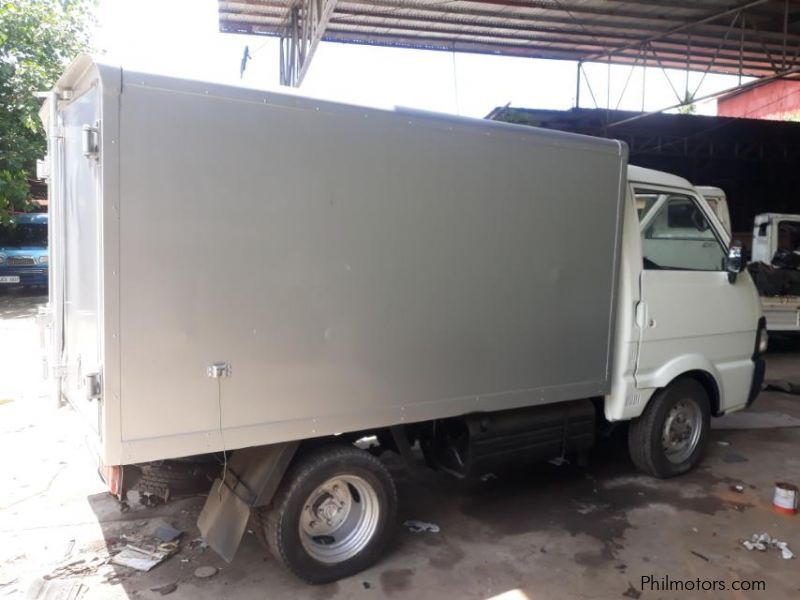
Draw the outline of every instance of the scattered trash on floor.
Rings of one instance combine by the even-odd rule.
[[[160,522],[156,524],[153,536],[163,542],[171,542],[183,535],[183,531],[176,529],[166,522]]]
[[[552,459],[546,462],[555,466],[561,466],[569,464],[569,460],[562,456],[560,456]]]
[[[85,596],[89,588],[83,582],[71,579],[67,580],[48,581],[38,580],[32,584],[25,597],[46,600],[79,600]]]
[[[486,482],[497,479],[499,478],[493,473],[486,473],[480,477],[481,482]]]
[[[768,533],[752,534],[751,540],[742,540],[742,545],[749,550],[767,551],[770,547],[781,551],[783,559],[788,560],[796,557],[786,542],[773,538]]]
[[[176,590],[178,586],[178,584],[174,582],[159,587],[151,588],[151,591],[156,592],[163,596],[170,594]]]
[[[774,391],[778,391],[789,394],[796,394],[800,395],[800,384],[785,380],[766,380],[764,386],[763,390]]]
[[[112,571],[105,574],[104,577],[105,583],[109,585],[115,585],[118,583],[120,583],[125,576],[123,573],[116,571]]]
[[[54,568],[50,573],[43,576],[43,580],[49,580],[61,577],[82,574],[86,573],[97,568],[106,562],[107,557],[95,556],[88,561],[84,558],[72,560],[61,564]]]
[[[197,568],[194,572],[195,576],[202,579],[206,579],[214,576],[217,572],[217,568],[212,566],[202,566]]]
[[[706,562],[710,562],[710,559],[702,554],[693,550],[690,550],[691,554],[692,554],[698,557]]]
[[[720,440],[716,442],[716,443],[721,446],[730,446],[730,442]]]
[[[403,524],[410,532],[415,533],[427,532],[432,533],[440,533],[440,527],[436,524],[424,522],[416,520],[406,520]]]
[[[742,455],[734,452],[730,452],[723,457],[723,462],[730,464],[748,462],[749,459]]]
[[[158,549],[155,551],[151,551],[128,544],[123,550],[112,557],[111,561],[115,564],[132,568],[141,571],[149,571],[162,562],[172,553],[177,549],[177,544],[174,548],[164,549]]]
[[[744,489],[745,489],[743,485],[740,484],[730,485],[730,490],[736,493],[743,493]]]
[[[205,551],[206,548],[208,548],[208,544],[200,537],[194,539],[189,542],[189,547],[190,549],[199,553]]]

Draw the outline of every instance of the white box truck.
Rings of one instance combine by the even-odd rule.
[[[380,111],[299,97],[132,72],[82,57],[61,77],[41,113],[49,131],[52,357],[58,392],[87,417],[91,439],[110,489],[120,497],[137,484],[169,489],[169,477],[151,477],[154,466],[200,465],[213,455],[225,462],[199,519],[200,530],[215,550],[231,561],[249,519],[280,564],[308,582],[326,582],[357,572],[377,560],[391,533],[396,501],[395,487],[385,465],[357,442],[371,437],[415,467],[422,456],[426,465],[461,477],[481,472],[499,461],[544,459],[589,452],[601,424],[630,422],[629,445],[635,465],[658,478],[682,474],[697,464],[707,440],[710,417],[745,408],[758,393],[763,375],[764,325],[754,285],[703,198],[683,178],[626,166],[626,147],[619,142],[492,122],[404,111]]]

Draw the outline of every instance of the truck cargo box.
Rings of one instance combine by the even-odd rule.
[[[604,395],[609,389],[627,149],[618,142],[485,121],[397,110],[381,111],[289,95],[131,72],[82,57],[65,73],[42,113],[50,132],[52,292],[56,369],[64,396],[89,417],[104,464],[126,464],[333,434],[387,425]]]

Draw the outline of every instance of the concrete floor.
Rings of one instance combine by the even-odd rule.
[[[204,499],[189,498],[154,509],[135,507],[126,512],[104,491],[83,441],[81,424],[70,409],[51,407],[41,383],[35,315],[36,305],[45,299],[6,294],[0,297],[0,532],[0,598],[80,599],[161,598],[153,588],[177,582],[170,599],[344,598],[548,598],[690,598],[710,595],[642,590],[642,576],[676,580],[765,581],[766,592],[723,592],[710,597],[782,599],[800,597],[800,558],[784,561],[778,552],[745,551],[739,540],[764,531],[781,538],[800,556],[800,517],[777,516],[771,509],[773,486],[778,479],[800,483],[800,427],[773,427],[800,422],[800,397],[779,392],[764,392],[752,411],[756,421],[717,422],[728,429],[714,429],[708,453],[698,471],[681,478],[662,482],[636,474],[622,447],[611,445],[594,454],[588,468],[547,464],[500,473],[490,481],[460,482],[434,474],[416,481],[390,460],[400,491],[400,521],[418,519],[439,524],[440,533],[411,533],[401,527],[387,556],[378,565],[355,577],[325,586],[308,587],[280,570],[249,533],[232,564],[226,564],[209,550],[192,549],[190,542],[198,535],[194,521]],[[160,517],[185,530],[180,551],[146,574],[106,563],[108,545],[149,530]],[[800,341],[775,341],[769,360],[769,378],[800,381]],[[209,580],[196,579],[194,569],[208,564],[220,570]],[[738,484],[745,486],[741,494],[730,488]]]

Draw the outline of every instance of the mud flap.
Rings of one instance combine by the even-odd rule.
[[[299,442],[289,442],[278,444],[235,450],[230,457],[224,482],[218,478],[214,482],[202,511],[198,519],[198,527],[204,539],[212,549],[228,562],[232,560],[240,543],[250,515],[251,508],[266,505],[271,501],[283,476],[297,449]]]

